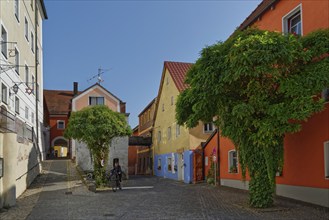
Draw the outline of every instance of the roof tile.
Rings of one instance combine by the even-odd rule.
[[[165,68],[167,68],[172,77],[175,84],[179,91],[181,92],[187,88],[188,86],[189,85],[185,84],[185,78],[187,73],[190,69],[192,67],[193,63],[174,62],[169,61],[165,61],[164,64]]]

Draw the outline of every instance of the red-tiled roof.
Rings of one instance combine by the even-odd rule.
[[[44,90],[44,95],[49,112],[50,115],[55,114],[68,114],[71,110],[71,100],[73,97],[73,91],[57,90]]]
[[[170,73],[176,86],[180,92],[187,88],[188,86],[188,85],[184,83],[186,75],[188,71],[191,67],[194,64],[192,63],[174,62],[169,61],[165,61],[164,64],[164,66]]]
[[[248,28],[251,25],[264,13],[279,0],[263,0],[256,8],[244,21],[239,27],[240,31],[241,30]]]

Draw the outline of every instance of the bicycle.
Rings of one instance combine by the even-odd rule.
[[[111,170],[109,178],[108,176],[109,184],[111,187],[113,192],[116,192],[119,187],[120,191],[122,189],[121,186],[119,175],[119,174],[114,168],[113,170]]]

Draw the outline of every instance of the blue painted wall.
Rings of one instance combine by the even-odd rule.
[[[178,180],[178,171],[175,171],[175,173],[171,172],[173,171],[168,171],[168,157],[172,157],[172,153],[168,153],[170,154],[155,155],[154,166],[154,174],[157,176]],[[193,177],[193,152],[188,150],[183,153],[185,167],[184,165],[184,182],[187,183],[192,183]],[[175,162],[174,166],[178,167],[178,158],[179,154],[175,153],[174,152]],[[162,169],[158,170],[158,161],[159,157],[161,160],[161,168]]]
[[[175,179],[173,180],[178,180],[178,174],[177,170],[174,174],[172,171],[168,171],[168,157],[172,158],[172,153],[168,153],[170,154],[155,155],[155,159],[154,166],[155,174],[156,176],[160,176],[166,178]],[[158,170],[158,161],[159,157],[161,160],[161,170]],[[175,160],[175,164],[173,165],[177,166],[177,155],[178,154],[174,153]]]

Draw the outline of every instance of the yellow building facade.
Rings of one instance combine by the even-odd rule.
[[[188,183],[192,181],[193,161],[192,155],[195,148],[200,146],[201,142],[206,141],[212,131],[208,131],[200,121],[199,125],[192,129],[189,129],[183,126],[179,126],[176,121],[176,103],[178,96],[187,86],[184,82],[185,76],[192,64],[188,63],[172,62],[165,62],[162,75],[156,104],[155,117],[152,139],[154,154],[154,175],[180,180]]]

